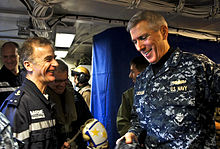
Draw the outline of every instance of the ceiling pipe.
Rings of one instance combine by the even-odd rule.
[[[219,0],[214,0],[213,5],[213,7],[212,5],[209,13],[208,19],[212,19],[216,17],[216,16],[219,12]]]
[[[185,0],[179,0],[179,4],[177,6],[174,10],[175,11],[178,13],[181,13],[183,9],[185,4]]]

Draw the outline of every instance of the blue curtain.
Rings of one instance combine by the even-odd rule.
[[[94,45],[93,46],[93,54],[92,63],[93,67],[92,70],[92,84],[91,107],[91,112],[93,113],[94,117],[98,119],[104,125],[107,130],[110,147],[114,149],[115,142],[119,136],[117,132],[116,125],[116,118],[118,109],[121,103],[121,98],[122,92],[128,89],[132,85],[132,81],[128,78],[130,67],[129,63],[132,58],[140,54],[136,50],[132,42],[131,41],[129,33],[125,29],[124,27],[117,27],[106,30],[98,35],[94,36],[93,41]]]
[[[136,50],[130,38],[130,34],[126,31],[124,27],[118,27],[109,29],[93,37],[93,41],[94,45],[93,50],[92,66],[93,64],[92,73],[92,86],[91,107],[91,111],[96,119],[97,118],[101,122],[102,122],[107,130],[109,143],[110,143],[110,148],[113,149],[115,145],[115,141],[119,138],[116,127],[116,118],[118,109],[121,103],[121,98],[122,92],[126,90],[131,87],[132,83],[128,76],[129,74],[129,63],[132,58],[140,54]],[[196,53],[202,53],[206,55],[211,59],[217,63],[220,63],[220,47],[219,43],[196,39],[173,35],[169,35],[169,42],[171,46],[175,47],[179,46],[181,50]]]
[[[205,55],[215,62],[219,64],[220,62],[220,43],[215,41],[202,40],[194,39],[196,38],[191,38],[180,36],[174,35],[172,34],[168,36],[168,38],[170,45],[174,47],[178,47],[182,50],[185,51],[199,54],[203,54]]]

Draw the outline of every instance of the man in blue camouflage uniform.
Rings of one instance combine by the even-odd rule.
[[[168,34],[168,27],[164,17],[156,13],[147,11],[143,11],[138,13],[132,17],[128,24],[128,30],[135,45],[137,50],[151,63],[142,74],[137,77],[135,88],[135,93],[132,120],[132,126],[125,135],[124,138],[128,144],[133,142],[144,129],[147,133],[145,140],[145,146],[150,149],[154,148],[159,149],[193,149],[216,148],[214,120],[213,118],[215,106],[219,106],[220,92],[220,70],[216,64],[205,56],[183,52],[179,49],[171,49],[167,40]],[[122,140],[121,137],[118,141]]]
[[[12,133],[10,123],[8,120],[5,116],[5,115],[0,112],[0,148],[3,149],[18,149],[18,145],[16,141],[14,139],[12,135]]]
[[[44,93],[49,82],[51,82],[55,80],[54,72],[59,63],[55,60],[54,49],[52,43],[48,39],[41,37],[33,37],[28,39],[24,42],[22,47],[19,52],[20,57],[21,56],[23,64],[27,72],[26,78],[20,87],[6,98],[5,102],[2,104],[1,109],[2,113],[6,115],[12,127],[13,135],[16,139],[23,142],[25,144],[21,147],[19,143],[19,148],[30,149],[53,149],[57,148],[56,130],[55,125],[54,107],[48,99],[48,95]]]

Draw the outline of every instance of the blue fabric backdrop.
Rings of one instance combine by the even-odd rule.
[[[210,59],[219,64],[220,62],[220,43],[214,41],[200,40],[192,38],[182,37],[184,36],[179,36],[171,34],[171,35],[168,36],[169,42],[171,46],[176,47],[180,47],[181,50],[185,51],[199,54],[203,54],[209,57]]]
[[[121,103],[121,98],[122,92],[126,90],[131,87],[132,83],[128,76],[129,74],[129,63],[132,58],[140,54],[136,50],[132,42],[131,41],[130,36],[123,27],[118,27],[109,29],[95,36],[94,37],[93,57],[92,59],[93,63],[92,74],[92,87],[91,106],[91,110],[95,118],[102,122],[107,130],[110,148],[113,149],[115,145],[115,141],[119,138],[116,127],[116,117],[118,109]],[[219,43],[206,41],[183,37],[184,36],[169,35],[169,39],[170,45],[175,47],[179,46],[183,51],[189,51],[195,53],[202,53],[206,55],[211,59],[217,63],[220,63],[220,47]]]
[[[116,120],[117,112],[121,102],[121,98],[122,92],[126,90],[131,87],[132,83],[128,76],[129,74],[130,67],[129,63],[132,58],[140,54],[136,50],[132,42],[131,41],[129,33],[122,27],[118,27],[116,28],[112,28],[105,31],[95,36],[94,35],[93,59],[92,63],[93,67],[92,78],[92,87],[91,106],[91,110],[95,118],[102,122],[107,130],[110,146],[112,149],[115,145],[115,142],[119,135],[116,130]]]

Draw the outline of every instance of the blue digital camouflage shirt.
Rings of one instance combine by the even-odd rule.
[[[0,112],[0,149],[18,149],[18,144],[13,138],[11,129],[9,120],[5,117],[5,115]]]
[[[147,136],[144,143],[150,148],[163,149],[169,148],[176,149],[193,149],[216,148],[214,122],[213,117],[215,106],[219,106],[220,92],[220,71],[217,65],[205,56],[188,53],[177,49],[171,55],[156,75],[154,75],[151,65],[142,73],[138,76],[135,86],[135,94],[132,115],[132,126],[129,131],[134,133],[138,136],[144,128],[147,132]]]

